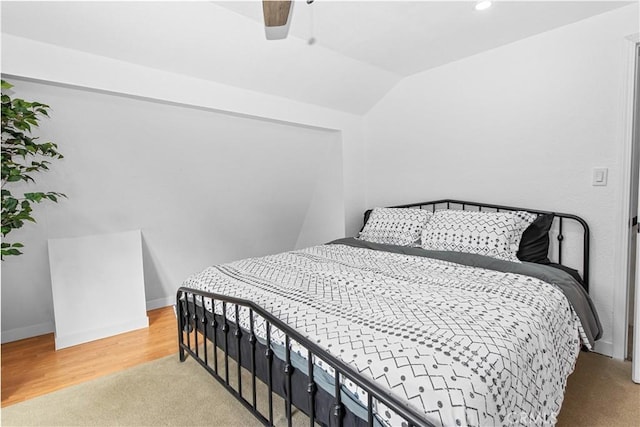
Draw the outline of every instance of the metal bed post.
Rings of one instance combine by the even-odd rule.
[[[254,315],[253,310],[249,309],[250,329],[250,333],[249,342],[251,346],[251,363],[252,385],[252,405],[255,411],[257,409],[257,404],[256,381],[256,359],[255,354],[257,337],[256,339],[254,328]]]
[[[564,239],[563,230],[563,221],[561,217],[559,219],[559,231],[557,236],[558,244],[558,263],[562,265],[562,243]]]
[[[194,309],[194,313],[190,316],[193,321],[194,325],[193,329],[194,331],[194,343],[196,356],[199,357],[198,333],[198,324],[197,309]]]
[[[239,320],[239,307],[236,303],[235,308],[235,317],[236,329],[234,335],[236,339],[237,359],[237,379],[238,393],[242,396],[242,380],[241,375],[242,365],[241,360],[242,362],[241,351],[241,341],[242,333],[240,329]]]
[[[217,350],[218,346],[217,337],[217,333],[218,323],[216,319],[214,313],[212,321],[213,348],[214,362],[214,371],[217,376],[218,372],[218,354]],[[213,299],[211,300],[212,306],[212,311],[215,312],[215,300]]]
[[[273,352],[271,348],[271,325],[268,321],[266,324],[266,336],[267,348],[265,354],[268,364],[267,370],[268,392],[268,401],[269,425],[273,425],[273,387],[272,380],[273,382],[272,374],[273,356]]]
[[[222,302],[223,312],[223,321],[222,330],[224,334],[224,353],[225,369],[224,367],[225,373],[225,381],[228,387],[229,383],[229,357],[228,353],[229,349],[228,342],[228,336],[229,326],[227,321],[226,306],[226,302],[224,301]]]
[[[201,320],[203,337],[204,362],[208,365],[207,336],[207,325],[206,310],[204,307],[205,306],[204,301],[204,297],[203,299],[203,311]]]
[[[178,325],[178,334],[179,354],[179,358],[182,363],[186,360],[186,356],[184,348],[183,349],[184,343],[184,329],[185,327],[183,317],[184,319],[184,312],[183,306],[180,300],[178,300],[176,306],[176,314]]]
[[[293,370],[291,363],[290,344],[290,337],[286,334],[285,341],[285,360],[284,371],[286,378],[285,387],[286,385],[285,394],[286,395],[285,402],[285,412],[288,424],[288,427],[291,427],[292,423],[292,386],[291,377]]]
[[[190,350],[191,349],[190,328],[191,330],[189,316],[188,302],[185,308],[184,316],[185,328],[186,326],[187,346]]]
[[[315,419],[315,395],[317,386],[316,386],[314,378],[314,374],[313,353],[308,349],[308,378],[309,380],[308,384],[307,391],[309,395],[309,423],[310,427],[314,427]]]
[[[343,424],[343,419],[344,411],[341,396],[341,390],[340,373],[336,368],[334,377],[335,391],[335,401],[334,410],[333,414],[336,419],[336,423],[338,427],[341,427]]]

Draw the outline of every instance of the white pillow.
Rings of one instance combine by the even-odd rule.
[[[430,250],[439,250],[471,253],[489,256],[499,259],[520,263],[516,255],[523,232],[535,219],[535,215],[524,212],[487,212],[452,210],[442,210],[435,212],[422,233],[422,248]]]
[[[419,240],[422,232],[429,220],[432,214],[428,211],[419,209],[399,208],[374,208],[368,220],[363,229],[359,234],[360,239],[376,243],[408,246],[413,244]]]

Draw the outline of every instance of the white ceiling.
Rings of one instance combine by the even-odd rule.
[[[202,2],[2,2],[2,32],[39,41],[138,64],[358,114],[365,113],[400,80],[406,76],[565,25],[632,3],[613,1],[498,1],[486,12],[475,11],[471,1],[417,2],[395,1],[344,1],[316,0],[311,6],[300,0],[294,5],[290,35],[286,40],[265,41],[260,1],[250,1]],[[312,35],[317,42],[311,45],[306,42]]]
[[[631,2],[599,1],[498,1],[488,10],[476,12],[473,1],[337,1],[317,0],[310,5],[303,1],[296,2],[292,13],[290,34],[306,40],[313,36],[318,44],[352,58],[400,75],[406,76],[565,25],[626,5]],[[217,1],[216,4],[237,12],[258,22],[262,22],[262,10],[260,2],[250,1]]]

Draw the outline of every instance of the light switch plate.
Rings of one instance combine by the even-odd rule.
[[[595,186],[605,186],[607,185],[608,177],[608,168],[594,168],[593,170],[593,174],[592,185]]]

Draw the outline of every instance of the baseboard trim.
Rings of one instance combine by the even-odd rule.
[[[605,355],[611,357],[613,357],[613,345],[612,343],[608,341],[604,341],[600,340],[600,341],[595,342],[593,350],[594,352]]]
[[[53,333],[55,329],[55,326],[53,322],[46,322],[38,324],[17,328],[1,332],[1,340],[0,340],[2,344],[51,333]]]
[[[166,297],[152,300],[148,300],[146,303],[146,307],[147,311],[165,307],[170,306],[175,304],[175,296],[169,296],[171,297]]]
[[[8,330],[0,332],[0,342],[3,344],[20,340],[30,338],[55,332],[55,326],[54,322],[46,322],[42,323]],[[147,311],[170,306],[175,304],[175,295],[167,297],[146,301],[146,309]],[[140,327],[146,327],[146,325]]]
[[[131,331],[148,327],[149,323],[146,315],[140,318],[132,319],[125,322],[105,327],[62,336],[55,335],[55,344],[56,350],[69,347],[88,342]]]

